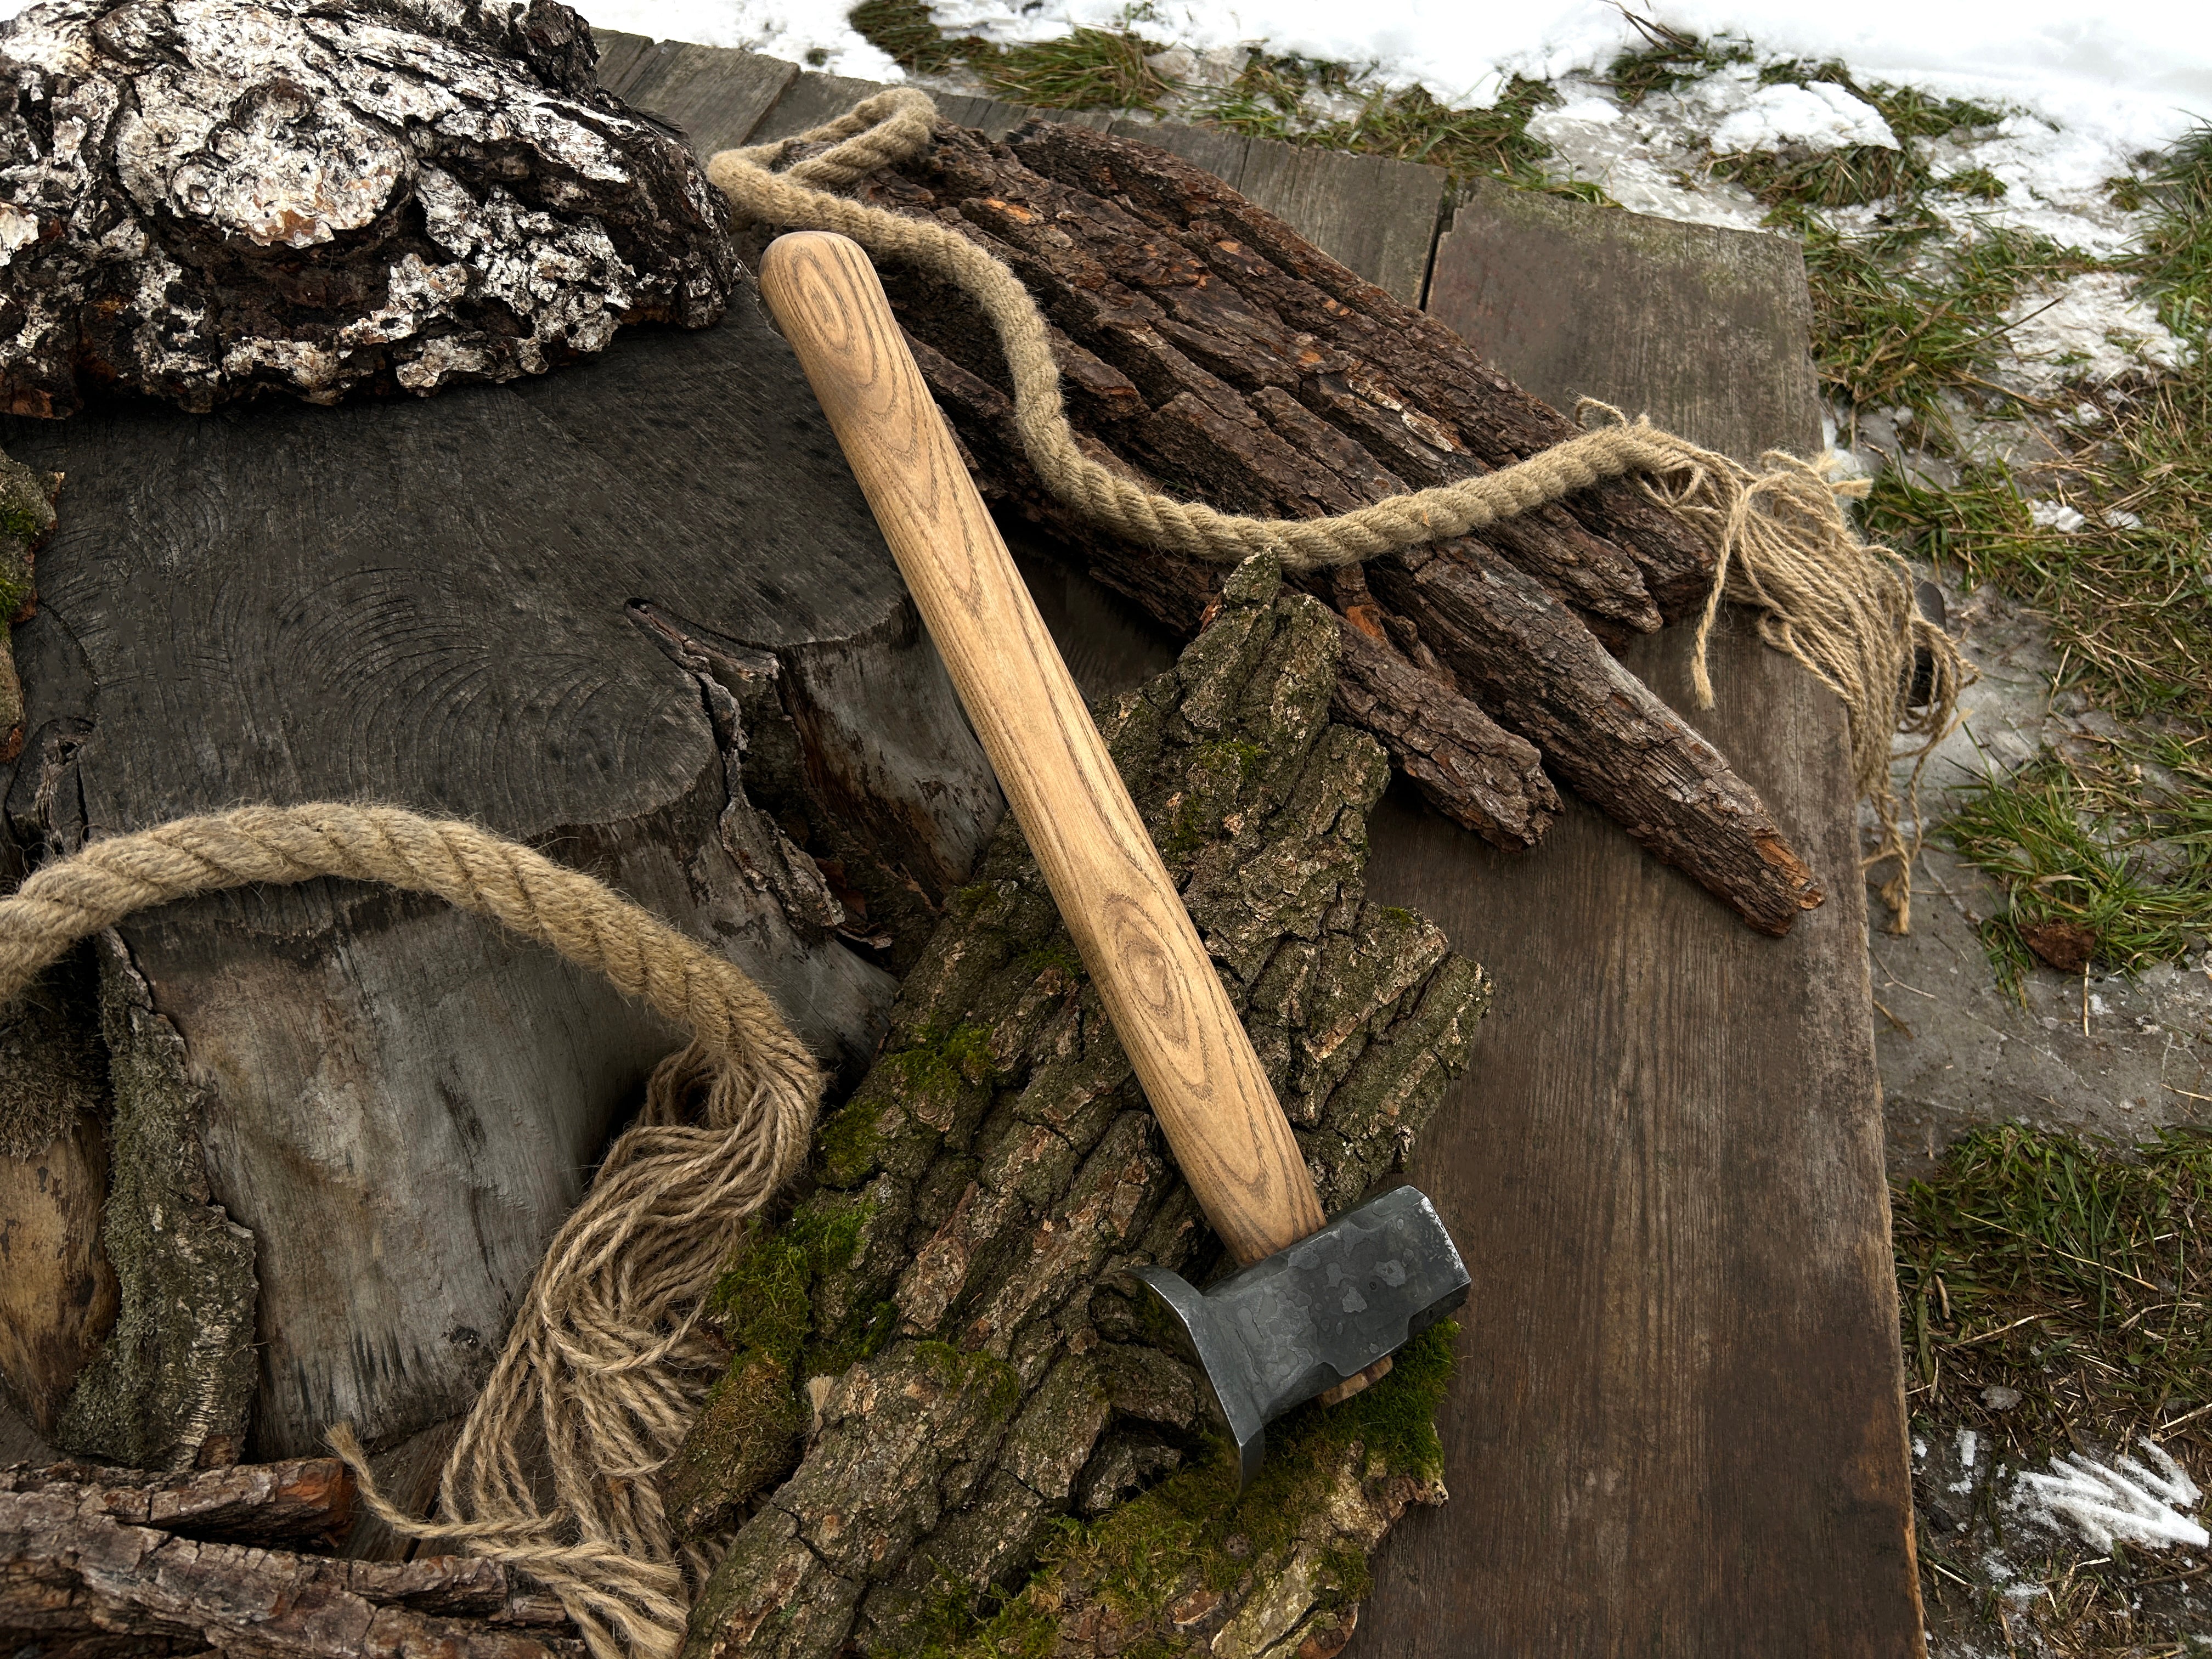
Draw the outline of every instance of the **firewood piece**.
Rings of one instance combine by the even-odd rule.
[[[1444,815],[1501,848],[1533,848],[1561,808],[1559,798],[1544,772],[1537,747],[1500,726],[1438,674],[1415,665],[1387,641],[1372,638],[1362,617],[1346,618],[1334,714],[1384,739],[1398,767]]]
[[[0,26],[0,53],[15,89],[0,111],[0,238],[15,253],[0,276],[0,409],[47,417],[72,413],[88,388],[108,383],[199,410],[267,387],[327,404],[356,386],[427,392],[459,380],[504,380],[603,349],[620,323],[652,319],[702,327],[720,316],[737,271],[726,250],[726,209],[683,143],[596,87],[589,26],[552,0],[513,8],[317,0],[141,0],[128,6],[31,6]]]
[[[1534,451],[1569,428],[1453,341],[1437,364],[1414,364],[1396,343],[1421,319],[1276,228],[1260,239],[1258,210],[1179,160],[1098,132],[1047,133],[1039,123],[999,147],[940,125],[933,149],[862,187],[879,206],[943,215],[1015,268],[1063,336],[1072,420],[1125,471],[1155,487],[1266,518],[1334,514]],[[1386,652],[1355,647],[1340,682],[1339,714],[1371,731],[1445,813],[1503,846],[1529,845],[1553,811],[1534,755],[1504,753],[1488,738],[1492,725],[1525,742],[1656,856],[1686,871],[1763,932],[1781,932],[1821,893],[1750,787],[1692,728],[1611,658],[1595,633],[1656,625],[1648,574],[1681,599],[1703,594],[1686,577],[1705,544],[1692,529],[1662,520],[1630,481],[1573,497],[1600,503],[1610,541],[1555,508],[1397,556],[1295,579]],[[886,283],[939,395],[985,473],[1024,511],[1087,558],[1100,578],[1184,631],[1217,579],[1196,561],[1124,543],[1086,524],[1036,481],[1014,431],[995,339],[976,308],[942,285],[894,267]],[[1425,571],[1420,584],[1384,581],[1384,568]]]
[[[1225,255],[1204,221],[1188,228],[1006,160],[969,136],[940,127],[938,144],[901,170],[939,206],[952,206],[1016,268],[1055,324],[1128,377],[1150,408],[1115,433],[1117,447],[1224,507],[1285,516],[1319,516],[1415,487],[1490,470],[1448,422],[1431,418],[1369,355],[1372,341],[1285,322],[1283,271],[1245,250]],[[1499,550],[1553,584],[1577,606],[1630,631],[1651,631],[1661,621],[1633,559],[1553,507],[1492,528]],[[1089,133],[1117,152],[1153,155],[1228,199],[1235,193],[1174,157],[1104,134]],[[1057,158],[1025,143],[1016,155]]]
[[[17,1474],[0,1478],[0,1646],[62,1652],[167,1652],[218,1655],[240,1659],[382,1659],[433,1652],[455,1659],[580,1659],[586,1648],[555,1601],[495,1562],[468,1557],[427,1558],[407,1563],[360,1562],[210,1540],[129,1519],[133,1503],[151,1504],[148,1491]],[[272,1489],[300,1495],[323,1480],[303,1463],[264,1473]],[[162,1639],[158,1648],[118,1644],[132,1637]],[[233,1490],[256,1478],[225,1471]]]
[[[351,1476],[336,1458],[311,1458],[167,1474],[65,1462],[39,1468],[0,1469],[0,1493],[25,1494],[82,1487],[82,1502],[117,1521],[210,1540],[266,1544],[294,1540],[330,1545],[351,1524],[355,1492]]]
[[[1567,783],[1602,807],[1640,844],[1735,907],[1750,926],[1777,936],[1786,933],[1799,914],[1822,902],[1824,892],[1756,793],[1730,769],[1718,751],[1583,629],[1562,626],[1558,609],[1534,580],[1510,567],[1480,568],[1456,558],[1447,545],[1413,548],[1371,562],[1368,577],[1383,601],[1419,623],[1424,639],[1515,728],[1533,738]],[[1553,672],[1537,678],[1526,672],[1530,659],[1543,659]]]
[[[40,611],[15,631],[30,739],[0,776],[0,871],[105,835],[246,801],[374,799],[472,818],[592,872],[752,972],[823,1057],[855,1079],[866,1068],[904,963],[919,951],[1003,810],[998,790],[866,506],[786,348],[749,301],[711,330],[638,330],[561,375],[324,409],[270,398],[209,420],[139,399],[109,399],[64,422],[0,421],[0,446],[34,469],[69,474],[61,526],[39,557]],[[645,1073],[681,1036],[601,981],[477,918],[391,890],[324,882],[216,896],[129,918],[106,970],[119,1051],[107,1254],[123,1285],[118,1332],[80,1376],[57,1444],[105,1463],[174,1466],[221,1461],[313,1455],[340,1419],[379,1453],[470,1407],[542,1255]]]
[[[903,988],[882,1060],[818,1137],[817,1188],[773,1234],[754,1239],[720,1292],[736,1358],[668,1480],[671,1510],[706,1535],[744,1521],[693,1615],[693,1659],[797,1658],[912,1645],[927,1618],[1023,1581],[1058,1516],[1120,1498],[1152,1480],[1207,1481],[1196,1376],[1149,1340],[1114,1278],[1122,1267],[1153,1261],[1200,1273],[1220,1252],[1171,1164],[1036,869],[1009,823]],[[1217,617],[1170,671],[1121,700],[1102,720],[1115,759],[1268,1071],[1329,1208],[1364,1192],[1422,1127],[1449,1075],[1465,1065],[1488,984],[1417,915],[1364,902],[1364,819],[1388,774],[1377,744],[1327,718],[1342,627],[1310,598],[1277,595],[1270,560],[1232,574]],[[1249,1559],[1161,1559],[1160,1572],[1250,1571],[1204,1612],[1203,1638],[1241,1619],[1250,1651],[1291,1651],[1311,1603],[1347,1587],[1346,1556],[1368,1548],[1407,1503],[1438,1501],[1434,1469],[1401,1446],[1330,1462],[1309,1482],[1296,1449],[1336,1419],[1317,1408],[1270,1429],[1310,1514]],[[1079,1620],[1057,1620],[1038,1591],[1031,1611],[1060,1626],[1062,1653],[1103,1652]],[[1369,1392],[1414,1414],[1396,1375]],[[1173,1493],[1129,1498],[1165,1510]]]

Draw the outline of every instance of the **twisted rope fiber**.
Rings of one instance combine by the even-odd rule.
[[[908,264],[957,285],[977,302],[995,329],[1014,386],[1015,424],[1030,459],[1052,492],[1093,521],[1134,542],[1223,563],[1273,550],[1289,570],[1329,568],[1480,529],[1611,478],[1634,474],[1651,498],[1705,530],[1717,550],[1715,579],[1695,639],[1692,680],[1700,708],[1713,707],[1708,645],[1724,598],[1757,609],[1762,639],[1794,657],[1844,699],[1850,718],[1854,785],[1875,807],[1882,840],[1869,865],[1895,859],[1897,872],[1883,889],[1901,933],[1910,931],[1910,866],[1918,848],[1917,808],[1908,842],[1891,772],[1896,757],[1914,761],[1907,794],[1917,802],[1920,768],[1952,724],[1966,670],[1950,636],[1917,613],[1910,573],[1892,552],[1861,542],[1837,503],[1864,485],[1829,482],[1830,467],[1769,451],[1759,472],[1588,398],[1577,411],[1589,429],[1512,466],[1445,485],[1401,495],[1333,517],[1277,521],[1226,513],[1148,490],[1082,453],[1064,410],[1060,375],[1042,312],[1014,272],[969,236],[935,220],[889,212],[832,193],[926,149],[937,117],[933,100],[911,88],[878,93],[831,122],[787,140],[717,153],[707,171],[740,217],[764,224],[842,233],[879,258]],[[1925,650],[1936,666],[1930,704],[1917,714],[1906,706],[1917,653]],[[1893,757],[1893,732],[1921,737],[1919,748]],[[830,146],[776,171],[796,150]]]
[[[402,810],[324,803],[286,808],[251,807],[103,840],[40,870],[0,904],[0,1006],[76,941],[147,907],[244,885],[340,876],[432,894],[554,949],[692,1033],[689,1045],[655,1068],[640,1121],[615,1141],[581,1203],[557,1232],[518,1313],[506,1346],[441,1473],[438,1521],[411,1518],[382,1498],[349,1426],[330,1434],[374,1513],[405,1536],[454,1542],[526,1571],[556,1593],[595,1655],[673,1659],[694,1592],[713,1565],[709,1550],[677,1548],[653,1475],[679,1445],[724,1355],[697,1324],[703,1297],[745,1222],[802,1163],[823,1082],[815,1061],[750,977],[587,876],[466,823],[428,819]],[[554,1503],[543,1506],[533,1475],[548,1474]]]

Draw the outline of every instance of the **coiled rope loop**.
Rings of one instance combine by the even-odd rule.
[[[712,1563],[698,1550],[678,1551],[652,1475],[677,1449],[726,1355],[697,1324],[703,1297],[750,1217],[801,1164],[824,1080],[813,1058],[750,977],[592,878],[475,826],[389,808],[320,803],[288,808],[250,807],[106,839],[40,869],[0,903],[0,1005],[12,999],[73,943],[143,908],[243,885],[340,876],[432,894],[550,947],[690,1032],[690,1045],[655,1068],[641,1120],[616,1140],[576,1211],[562,1224],[534,1279],[501,1357],[443,1471],[436,1522],[407,1516],[382,1498],[349,1427],[331,1433],[373,1510],[403,1535],[453,1542],[525,1570],[557,1594],[595,1653],[672,1658],[680,1646],[690,1599]],[[532,1473],[550,1475],[552,1504],[542,1504]]]

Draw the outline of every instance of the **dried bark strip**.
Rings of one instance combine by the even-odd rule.
[[[1025,1579],[1060,1516],[1105,1516],[1174,1471],[1208,1471],[1199,1379],[1151,1340],[1121,1268],[1155,1261],[1200,1277],[1220,1254],[1168,1154],[1036,870],[1010,823],[904,984],[882,1059],[819,1137],[816,1190],[771,1237],[755,1240],[720,1292],[736,1358],[664,1486],[673,1512],[702,1537],[744,1522],[696,1611],[689,1650],[696,1658],[896,1650],[945,1609],[981,1611],[988,1592]],[[1365,815],[1388,776],[1373,741],[1328,719],[1342,626],[1310,599],[1279,598],[1269,559],[1233,574],[1216,617],[1170,672],[1121,702],[1103,720],[1112,750],[1284,1103],[1328,1208],[1364,1193],[1407,1147],[1466,1057],[1488,985],[1425,920],[1364,902]],[[1352,1565],[1408,1501],[1439,1501],[1434,1468],[1375,1442],[1298,1494],[1297,1514],[1312,1521],[1238,1564],[1189,1632],[1208,1638],[1240,1620],[1271,1642],[1291,1634],[1322,1601],[1342,1608]],[[1410,1382],[1396,1375],[1369,1392],[1386,1403]],[[1381,1516],[1346,1532],[1327,1516]],[[1362,1486],[1391,1477],[1390,1498]]]
[[[933,149],[862,187],[876,205],[940,217],[1009,262],[1056,327],[1072,417],[1085,438],[1152,486],[1256,515],[1310,519],[1521,459],[1571,434],[1569,422],[1482,364],[1456,337],[1331,262],[1211,177],[1163,151],[1087,130],[1034,123],[1001,146],[942,125]],[[1605,654],[1599,641],[1656,627],[1700,601],[1711,575],[1704,538],[1619,479],[1541,511],[1399,557],[1299,579],[1365,639],[1347,653],[1337,714],[1370,730],[1446,815],[1507,847],[1532,845],[1557,808],[1534,753],[1657,855],[1692,874],[1764,932],[1782,932],[1820,892],[1756,795],[1696,732]],[[963,296],[896,270],[888,283],[939,396],[987,479],[1115,585],[1177,629],[1192,629],[1218,574],[1191,561],[1118,543],[1091,529],[1040,486],[1015,439],[995,339]],[[1513,592],[1516,625],[1499,640],[1467,649],[1465,597],[1382,574],[1444,562],[1464,580]]]
[[[37,1468],[0,1469],[0,1494],[33,1494],[69,1489],[81,1506],[129,1525],[149,1527],[214,1541],[268,1543],[292,1540],[331,1545],[346,1532],[353,1519],[354,1486],[343,1464],[334,1458],[312,1458],[264,1464],[241,1464],[173,1474],[68,1462]]]
[[[407,1563],[362,1562],[215,1540],[215,1534],[289,1535],[342,1516],[351,1487],[334,1462],[313,1459],[289,1464],[224,1470],[152,1486],[129,1486],[130,1473],[74,1466],[0,1474],[0,1646],[56,1653],[83,1647],[105,1655],[182,1653],[251,1659],[382,1659],[433,1653],[455,1659],[580,1659],[586,1650],[556,1601],[494,1563],[470,1557],[427,1558]]]

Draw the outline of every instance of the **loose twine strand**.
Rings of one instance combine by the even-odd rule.
[[[341,876],[432,894],[554,949],[690,1032],[690,1043],[653,1071],[640,1121],[616,1139],[580,1204],[558,1231],[518,1313],[503,1352],[442,1471],[436,1521],[414,1519],[383,1498],[349,1425],[329,1434],[374,1513],[404,1536],[452,1542],[525,1571],[556,1593],[595,1655],[673,1659],[711,1552],[677,1547],[653,1475],[679,1445],[725,1355],[698,1324],[705,1294],[749,1217],[796,1170],[804,1158],[823,1081],[815,1060],[749,976],[587,876],[466,823],[429,819],[396,809],[324,803],[192,817],[100,841],[39,870],[0,903],[0,1006],[76,941],[145,908],[241,885]],[[550,1507],[540,1501],[539,1472],[550,1482]]]
[[[1762,455],[1760,472],[1590,399],[1577,406],[1583,433],[1513,465],[1460,482],[1396,495],[1334,517],[1279,521],[1229,514],[1149,490],[1083,453],[1067,420],[1045,319],[1015,272],[966,235],[941,222],[878,210],[832,192],[921,153],[930,144],[937,109],[927,94],[899,87],[871,96],[835,120],[787,140],[717,153],[707,170],[742,220],[845,234],[878,258],[911,265],[957,285],[977,302],[995,331],[1014,386],[1014,422],[1030,461],[1054,495],[1097,524],[1141,544],[1230,564],[1271,550],[1292,571],[1328,568],[1479,530],[1610,478],[1634,473],[1650,498],[1706,530],[1717,556],[1714,582],[1696,634],[1692,678],[1700,708],[1713,707],[1708,648],[1723,599],[1755,608],[1762,640],[1796,659],[1843,698],[1850,715],[1853,782],[1880,822],[1881,843],[1868,866],[1894,859],[1897,871],[1881,890],[1900,933],[1910,932],[1911,866],[1919,849],[1917,784],[1929,754],[1951,727],[1967,672],[1953,640],[1917,611],[1911,573],[1894,554],[1857,538],[1838,499],[1864,494],[1864,483],[1833,482],[1833,459],[1810,464],[1777,451]],[[1905,836],[1891,769],[1896,758],[1911,758],[1911,836]],[[1924,651],[1933,665],[1929,702],[1917,713],[1908,708],[1917,656]],[[1920,746],[1893,755],[1893,732],[1922,738]],[[830,145],[777,171],[797,150]]]

